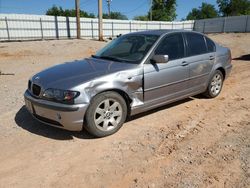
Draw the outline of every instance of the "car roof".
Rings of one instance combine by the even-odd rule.
[[[175,30],[169,29],[163,29],[161,30],[151,30],[141,31],[129,33],[129,35],[132,34],[130,35],[137,34],[142,34],[153,35],[157,35],[159,36],[164,35],[168,33],[181,32],[189,32],[203,34],[198,32],[193,31],[178,29],[173,29]]]

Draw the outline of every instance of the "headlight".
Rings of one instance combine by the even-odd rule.
[[[62,90],[58,89],[54,89],[50,88],[50,89],[45,90],[43,94],[43,97],[51,100],[54,100],[62,102],[69,102],[76,98],[80,93],[76,91]]]

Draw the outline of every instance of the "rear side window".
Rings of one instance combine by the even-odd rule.
[[[205,41],[203,36],[199,34],[193,33],[186,33],[186,37],[188,44],[187,53],[188,51],[188,56],[200,55],[201,54],[207,53],[207,49]]]
[[[206,37],[205,36],[208,49],[208,52],[215,52],[215,46],[214,42],[210,39]]]
[[[169,56],[169,60],[172,60],[182,58],[184,57],[184,45],[182,35],[182,34],[177,33],[179,34],[174,34],[167,36],[161,41],[159,45],[155,51],[155,54],[158,55],[167,55]]]

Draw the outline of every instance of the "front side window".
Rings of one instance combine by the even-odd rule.
[[[169,56],[169,60],[172,60],[182,58],[184,57],[184,46],[182,34],[181,34],[177,33],[179,34],[174,34],[167,36],[161,41],[159,45],[155,51],[155,55],[167,55]]]
[[[158,35],[138,34],[136,35],[133,34],[129,35],[125,35],[118,38],[109,43],[109,44],[98,52],[97,53],[94,57],[99,58],[108,59],[121,62],[140,63],[141,61],[148,52],[149,50],[157,40],[159,37]]]
[[[203,35],[198,34],[194,33],[186,33],[186,37],[188,44],[187,53],[188,51],[188,56],[200,55],[201,54],[207,53],[207,49],[205,41]]]

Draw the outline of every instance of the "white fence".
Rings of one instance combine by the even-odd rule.
[[[231,32],[250,32],[250,15],[245,15],[247,16],[241,16],[225,17],[210,19],[196,20],[194,26],[194,30],[205,33],[212,33]]]
[[[62,17],[39,15],[11,14],[0,14],[0,41],[23,40],[46,39],[76,38],[76,21],[75,17]],[[172,22],[145,21],[123,20],[117,20],[103,19],[103,29],[104,37],[113,37],[117,35],[137,31],[159,29],[178,29],[193,30],[205,33],[235,32],[250,32],[250,16],[239,16],[208,19],[192,21]],[[81,18],[81,38],[98,38],[98,20],[89,18]]]
[[[0,41],[21,40],[48,39],[76,38],[76,19],[73,17],[60,17],[40,15],[9,14],[0,14]],[[131,20],[114,20],[105,19],[103,22],[103,29],[104,37],[112,37],[121,34],[137,31],[159,29],[178,29],[193,30],[194,21],[173,22],[137,21]],[[98,38],[98,20],[89,18],[81,18],[81,38]]]

